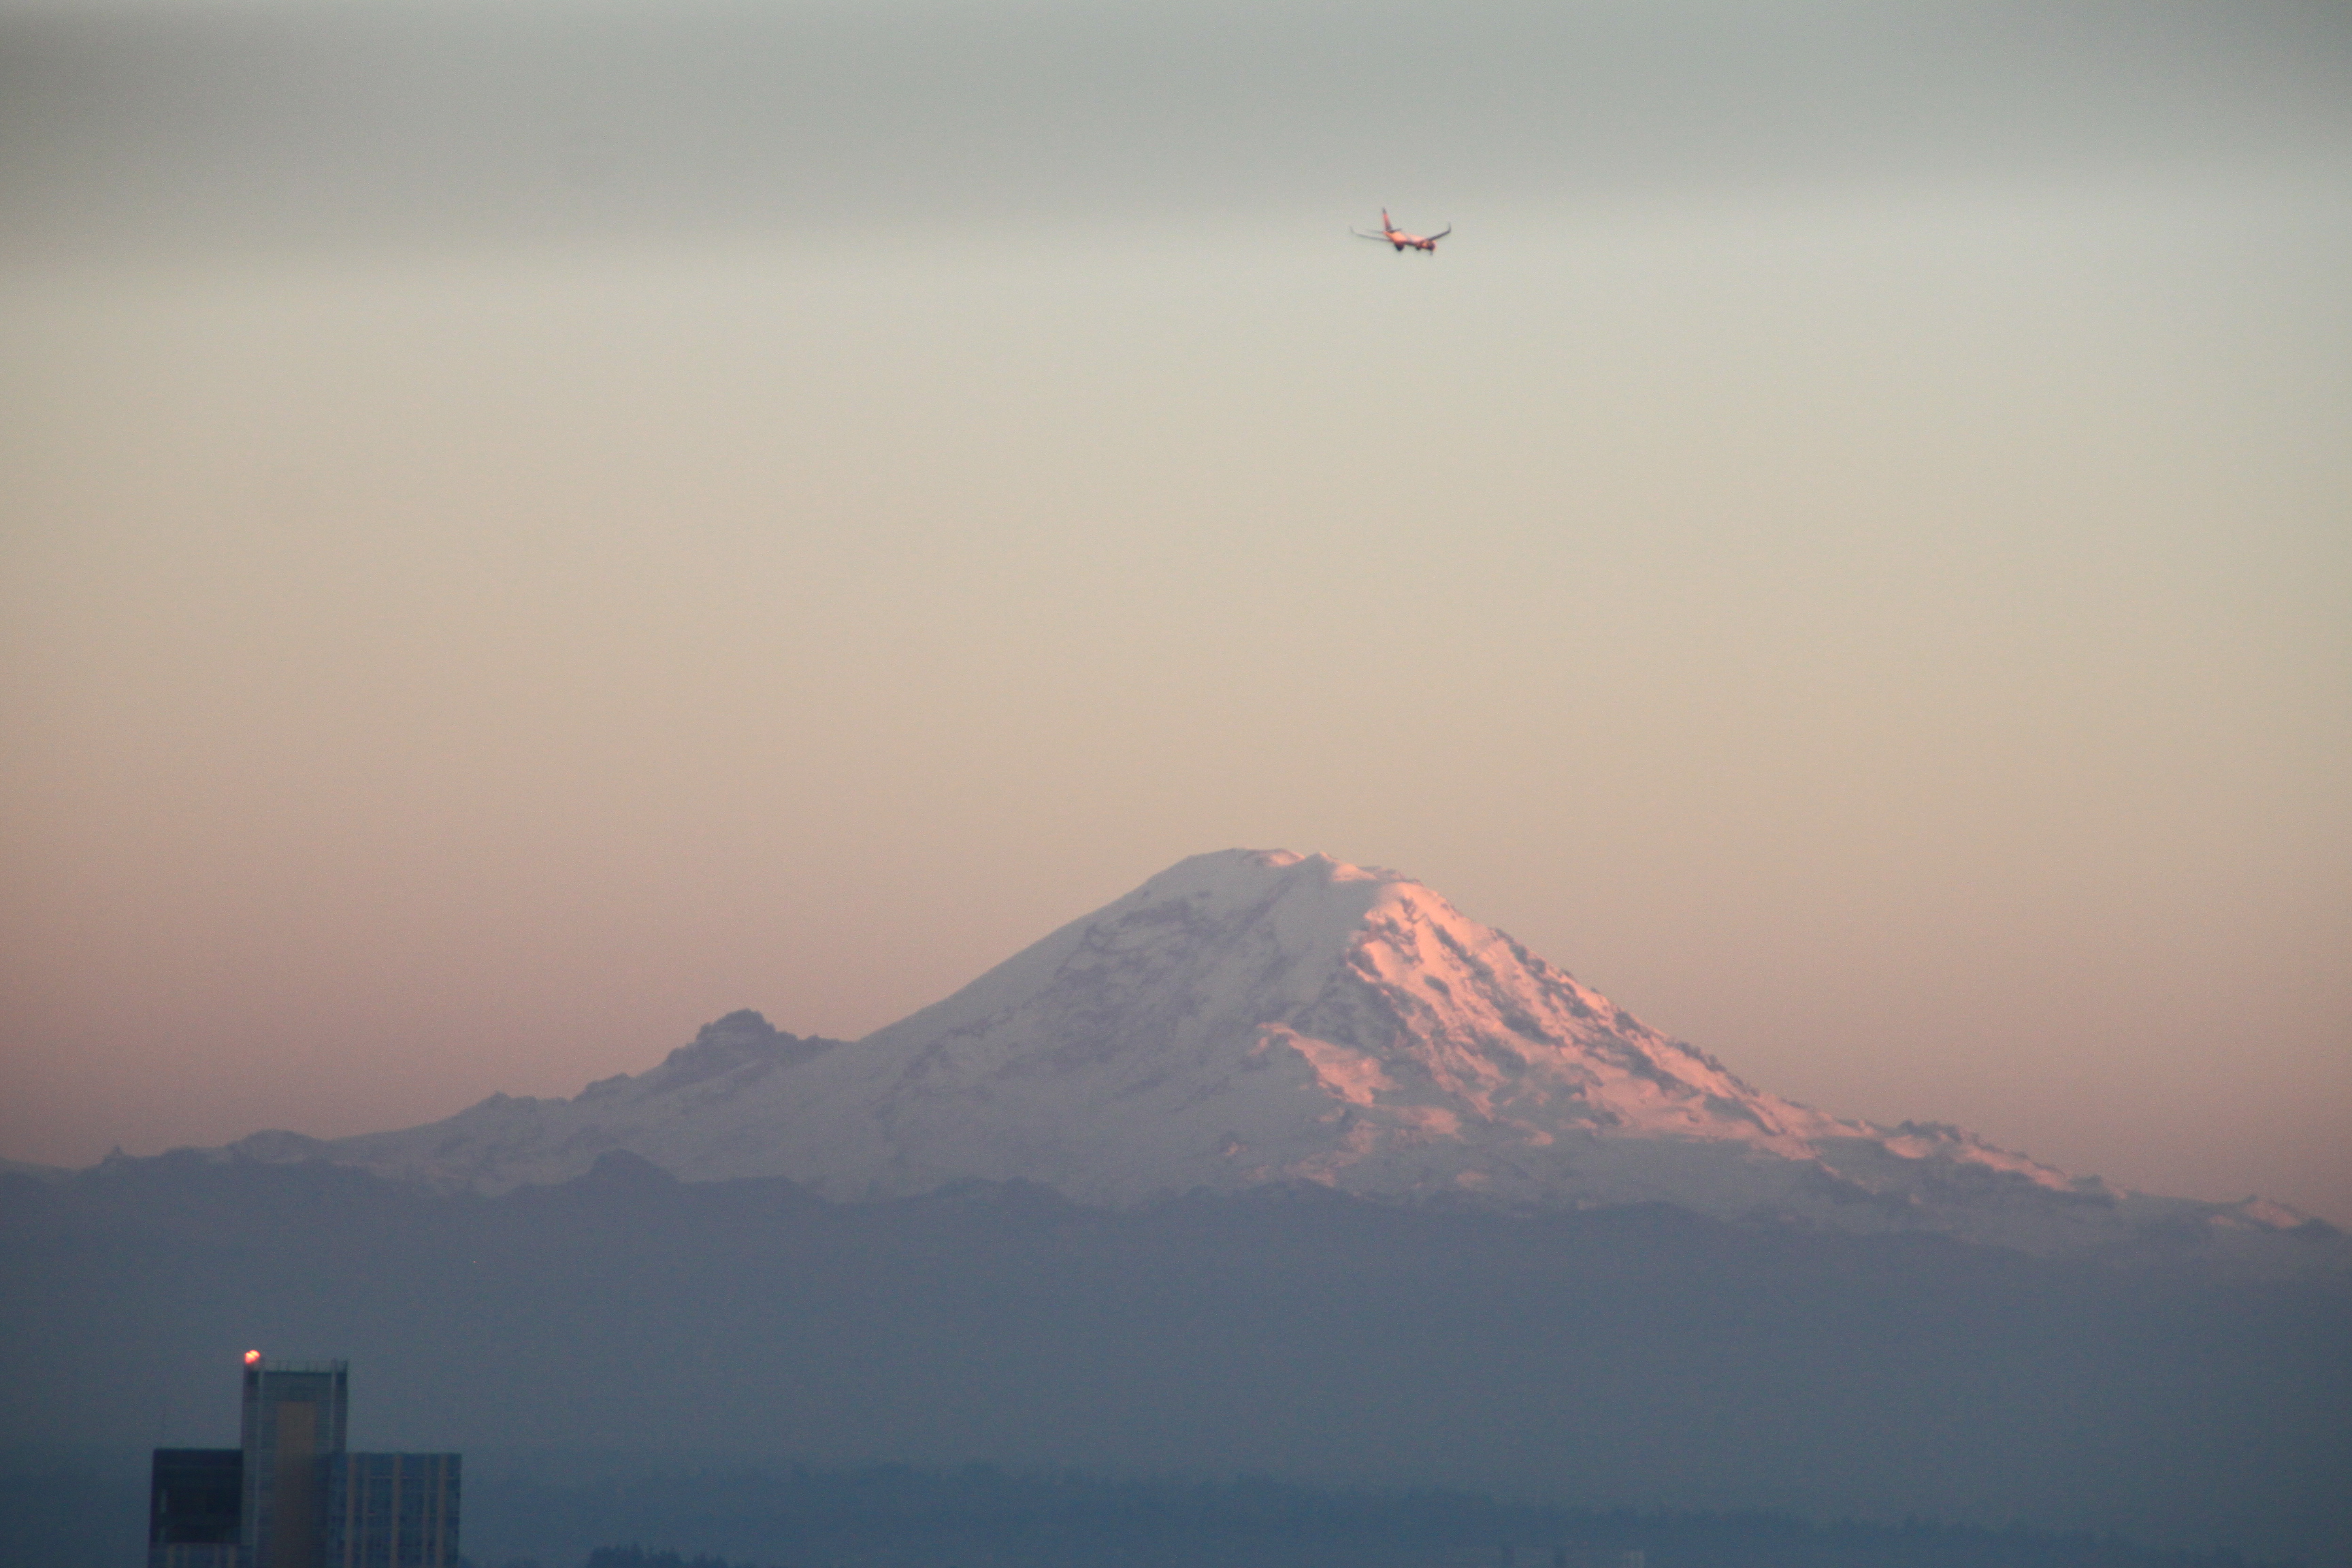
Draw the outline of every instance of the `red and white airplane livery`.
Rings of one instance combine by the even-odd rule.
[[[1451,234],[1451,226],[1434,235],[1420,236],[1400,230],[1391,223],[1387,210],[1383,208],[1381,215],[1381,231],[1378,234],[1366,234],[1361,231],[1349,230],[1360,237],[1390,242],[1399,254],[1411,248],[1434,255],[1437,241]]]

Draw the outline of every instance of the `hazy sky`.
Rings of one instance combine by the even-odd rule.
[[[570,1094],[748,1005],[790,1030],[854,1036],[895,1018],[1190,852],[1277,845],[1403,869],[1767,1089],[1853,1115],[1953,1121],[2080,1172],[2200,1196],[2267,1195],[2352,1218],[2352,8],[2337,5],[1197,4],[90,5],[0,0],[0,1155],[71,1164],[282,1126],[329,1135],[437,1118],[492,1091]],[[1385,203],[1407,227],[1457,229],[1433,259],[1349,239]]]

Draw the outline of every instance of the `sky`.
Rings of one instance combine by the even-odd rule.
[[[1740,4],[682,0],[674,4],[0,0],[0,1156],[68,1165],[283,1127],[329,1136],[434,1120],[492,1092],[569,1095],[750,1005],[789,1031],[855,1037],[902,1016],[1189,853],[1276,846],[1403,870],[1762,1088],[1849,1116],[1952,1121],[2074,1171],[2188,1196],[2264,1196],[2352,1220],[2352,10],[2336,5]],[[1455,230],[1433,258],[1351,239],[1385,205],[1404,227]]]

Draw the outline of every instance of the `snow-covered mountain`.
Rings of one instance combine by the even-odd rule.
[[[1711,1057],[1664,1037],[1413,880],[1315,856],[1235,850],[1191,858],[1012,958],[948,998],[856,1043],[794,1038],[751,1012],[723,1018],[649,1072],[596,1082],[571,1100],[494,1097],[443,1122],[331,1142],[264,1132],[231,1147],[233,1156],[269,1160],[319,1157],[396,1175],[490,1189],[569,1179],[615,1150],[646,1158],[688,1180],[781,1174],[845,1200],[912,1194],[961,1180],[1027,1180],[1085,1201],[1120,1206],[1190,1191],[1303,1180],[1372,1196],[1551,1206],[1662,1201],[1725,1218],[1779,1217],[1853,1230],[1922,1229],[2041,1250],[2170,1235],[2259,1237],[2307,1226],[2304,1216],[2269,1203],[2215,1205],[2137,1194],[2068,1174],[1941,1123],[1884,1127],[1830,1115],[1752,1089]]]

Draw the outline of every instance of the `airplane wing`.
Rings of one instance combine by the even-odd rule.
[[[1351,226],[1349,232],[1359,237],[1378,241],[1387,242],[1388,237],[1379,234],[1366,234],[1361,231],[1353,230]]]
[[[1450,225],[1445,228],[1433,235],[1425,237],[1428,240],[1433,241],[1445,237],[1451,234],[1452,228]]]

